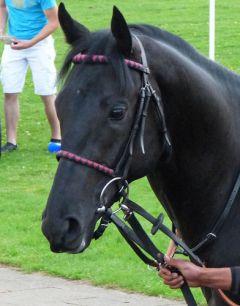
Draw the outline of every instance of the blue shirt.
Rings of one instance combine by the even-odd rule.
[[[4,0],[8,11],[8,34],[16,38],[22,40],[29,40],[36,36],[42,29],[46,25],[48,21],[43,11],[49,9],[53,8],[57,5],[55,0]]]

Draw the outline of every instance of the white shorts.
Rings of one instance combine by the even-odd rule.
[[[56,93],[56,69],[54,64],[55,56],[54,42],[51,36],[49,36],[32,47],[27,49],[19,50],[14,50],[8,45],[4,45],[4,50],[2,55],[0,76],[3,87],[3,93],[18,93],[22,92],[24,85],[27,71],[29,66],[32,72],[32,77],[34,85],[34,90],[35,94],[43,96],[48,95],[52,95]]]

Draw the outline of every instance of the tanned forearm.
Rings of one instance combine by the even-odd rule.
[[[190,262],[172,258],[165,256],[165,261],[167,265],[177,268],[180,272],[180,274],[172,272],[164,266],[160,267],[159,275],[163,278],[165,284],[169,285],[172,289],[180,288],[185,280],[190,287],[207,287],[220,289],[225,290],[230,290],[233,286],[234,291],[238,291],[239,285],[239,276],[240,270],[236,266],[232,273],[231,268],[212,268],[200,267]],[[234,276],[235,282],[232,281],[233,278],[232,275],[234,271],[235,278]]]
[[[48,19],[48,23],[47,24],[39,33],[39,34],[32,39],[32,43],[35,44],[40,41],[42,40],[51,34],[58,28],[59,24],[57,12],[57,7],[46,11],[45,10],[45,15],[46,15]]]
[[[0,35],[3,35],[5,33],[6,29],[7,16],[8,16],[6,7],[5,2],[4,0],[0,0]]]
[[[220,288],[224,290],[229,290],[231,287],[232,281],[232,277],[230,268],[201,268],[199,274],[199,284],[201,287]]]
[[[37,43],[44,39],[55,31],[59,25],[57,10],[57,7],[47,10],[44,11],[44,12],[48,20],[48,22],[44,28],[33,38],[30,40],[14,40],[13,44],[11,44],[12,49],[18,50],[23,49],[29,48],[33,46]]]

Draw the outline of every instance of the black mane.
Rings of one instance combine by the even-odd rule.
[[[81,52],[86,52],[90,54],[104,54],[111,57],[116,57],[116,55],[122,59],[121,55],[115,47],[114,49],[114,40],[110,31],[108,30],[102,30],[91,33],[91,38],[79,44],[76,42],[66,57],[60,72],[60,78],[63,78],[67,73],[71,65],[73,56]],[[145,35],[162,42],[166,43],[182,53],[193,60],[198,61],[201,57],[202,61],[207,59],[198,52],[189,44],[185,41],[179,37],[171,33],[156,27],[150,25],[142,24],[134,24],[129,26],[130,30],[135,34],[140,35]]]
[[[178,52],[199,67],[212,76],[212,77],[224,82],[226,87],[229,91],[236,90],[238,91],[240,87],[240,80],[239,76],[225,67],[209,59],[198,52],[197,50],[184,40],[176,35],[156,27],[144,24],[133,24],[128,26],[133,34],[148,36],[153,39],[166,44],[171,48]],[[127,88],[130,83],[129,70],[124,63],[122,54],[117,50],[114,38],[113,37],[111,31],[105,29],[96,32],[92,32],[90,38],[84,42],[82,40],[80,44],[77,41],[66,57],[59,74],[59,80],[62,80],[68,73],[72,63],[72,57],[80,52],[91,54],[103,54],[107,56],[114,70],[121,89]],[[234,88],[231,84],[235,84]]]
[[[173,48],[177,51],[181,53],[181,55],[186,56],[190,60],[203,69],[208,73],[209,73],[214,77],[220,80],[225,82],[226,86],[229,86],[232,91],[232,83],[237,84],[239,89],[240,84],[240,80],[239,75],[228,69],[224,66],[211,60],[204,56],[182,38],[176,35],[164,30],[154,26],[143,24],[138,25],[131,25],[130,28],[134,33],[142,35],[146,35],[163,43],[165,43],[169,46]]]

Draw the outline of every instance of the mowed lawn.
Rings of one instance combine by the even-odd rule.
[[[164,286],[156,272],[149,269],[135,256],[112,225],[98,242],[93,241],[88,250],[80,255],[54,254],[50,252],[48,243],[41,233],[41,214],[47,200],[57,165],[55,156],[47,152],[47,144],[49,140],[49,131],[40,99],[33,94],[33,87],[29,73],[27,79],[25,89],[21,97],[21,116],[19,124],[18,139],[19,151],[3,156],[0,162],[0,263],[19,267],[25,271],[40,271],[73,279],[89,280],[94,284],[112,287],[118,287],[151,295],[161,295],[173,298],[182,298],[181,291],[171,290]],[[196,0],[154,0],[150,1],[102,0],[83,1],[75,0],[65,0],[64,3],[72,15],[91,30],[109,27],[113,4],[119,7],[129,23],[146,23],[161,27],[182,37],[207,56],[208,52],[208,0]],[[240,9],[240,2],[235,0],[218,2],[217,14],[216,60],[239,73],[240,25],[239,21]],[[151,191],[146,179],[142,179],[132,184],[130,192],[131,198],[140,203],[156,216],[163,210]],[[57,64],[58,70],[69,47],[65,44],[61,30],[54,34],[57,52]],[[159,233],[154,240],[162,250],[166,250],[169,241]],[[1,117],[4,127],[3,98],[1,93]],[[194,290],[200,304],[204,301],[199,291]],[[146,225],[147,230],[150,231],[150,227]],[[166,219],[166,224],[171,224]]]

